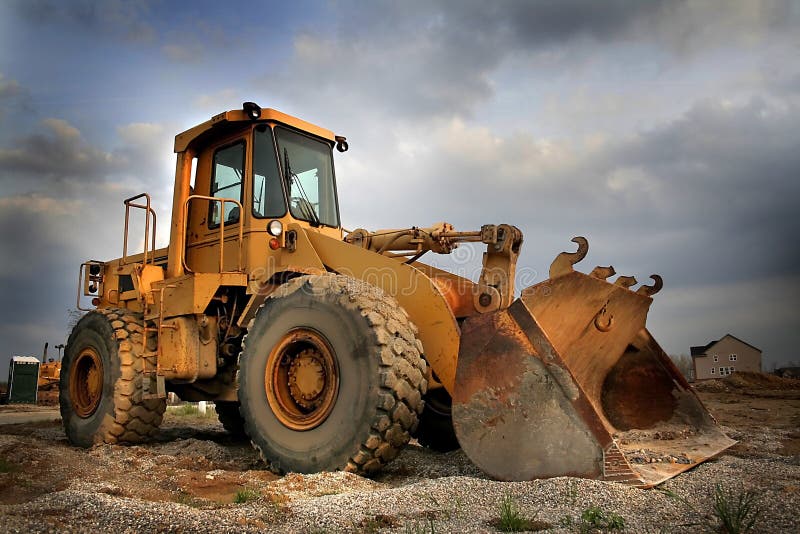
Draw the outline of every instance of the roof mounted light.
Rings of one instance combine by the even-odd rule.
[[[335,136],[336,145],[336,149],[340,152],[344,152],[348,150],[349,146],[347,142],[346,141],[346,137],[342,136]]]
[[[251,120],[258,120],[261,115],[261,108],[256,103],[252,102],[243,102],[243,110]]]

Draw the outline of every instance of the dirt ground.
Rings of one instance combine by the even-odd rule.
[[[298,500],[350,492],[367,492],[379,488],[397,488],[451,476],[455,485],[465,477],[486,479],[460,451],[445,454],[435,453],[413,444],[381,474],[373,480],[344,473],[325,473],[307,476],[294,474],[280,477],[265,470],[249,443],[235,440],[223,431],[212,410],[208,416],[188,415],[168,410],[158,441],[142,446],[103,445],[87,450],[70,447],[58,422],[5,425],[0,426],[0,530],[12,531],[26,508],[17,507],[31,502],[33,508],[45,496],[78,487],[102,497],[109,496],[130,502],[173,503],[195,509],[227,509],[246,499],[249,492],[257,496],[261,507],[257,516],[241,520],[243,530],[261,530],[279,519],[289,504]],[[737,458],[768,462],[779,460],[790,466],[800,465],[800,381],[760,375],[732,377],[706,382],[696,387],[699,396],[728,434],[739,442],[712,462],[735,462]],[[40,520],[25,519],[26,530],[40,524],[41,530],[84,529],[80,525],[61,522],[59,508],[51,506]],[[356,524],[355,531],[401,530],[398,522]],[[779,490],[796,500],[800,491],[800,479],[793,484],[790,477]],[[743,480],[719,482],[752,484],[755,473],[742,474]],[[0,406],[0,411],[20,411],[21,406]],[[700,467],[677,477],[697,477]],[[482,532],[493,530],[484,524]],[[771,482],[764,479],[763,484],[767,488]],[[4,529],[4,515],[9,522]]]
[[[725,453],[745,458],[750,457],[758,458],[770,453],[786,456],[800,456],[800,380],[786,379],[764,374],[738,373],[721,380],[711,380],[697,385],[696,389],[701,399],[720,424],[727,428],[728,435],[739,442]]]

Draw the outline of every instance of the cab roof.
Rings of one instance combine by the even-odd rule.
[[[236,122],[249,123],[270,122],[283,124],[298,129],[325,139],[332,143],[336,142],[334,132],[271,108],[263,108],[259,118],[254,120],[242,109],[223,112],[202,123],[176,135],[174,149],[176,153],[183,152],[199,137],[213,129],[224,125],[231,126]]]

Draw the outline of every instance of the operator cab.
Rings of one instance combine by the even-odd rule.
[[[184,246],[179,246],[185,270],[197,272],[216,272],[242,271],[255,266],[274,251],[286,246],[285,231],[291,223],[341,239],[342,233],[340,222],[332,152],[335,146],[340,152],[347,149],[346,140],[329,131],[272,109],[262,109],[251,103],[246,103],[243,110],[228,111],[176,136],[175,149],[179,157],[173,208],[173,232],[185,233]],[[177,275],[183,268],[172,272]]]

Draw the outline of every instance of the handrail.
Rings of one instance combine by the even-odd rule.
[[[241,219],[244,213],[242,205],[239,201],[232,199],[215,197],[200,195],[191,195],[184,201],[183,210],[183,220],[188,222],[188,208],[191,201],[195,199],[212,201],[220,203],[220,220],[219,231],[220,239],[219,262],[219,270],[220,274],[242,272],[242,254],[243,232],[243,225]],[[224,256],[225,204],[229,202],[233,203],[238,207],[240,216],[238,236],[238,247],[237,270],[233,271],[224,271]],[[182,263],[184,271],[190,273],[194,272],[187,264],[186,258],[187,232],[183,232],[182,237],[181,250],[183,250],[182,259]]]
[[[129,226],[129,216],[131,207],[145,210],[144,248],[142,265],[148,264],[148,237],[151,237],[151,246],[149,251],[151,256],[150,261],[154,261],[154,254],[156,242],[156,215],[155,211],[151,206],[151,199],[149,193],[142,193],[124,200],[125,207],[126,205],[123,246],[123,254],[119,264],[124,266],[127,262],[127,253]],[[144,197],[146,200],[146,204],[137,204],[132,202]],[[151,216],[153,221],[152,232],[152,236],[150,236],[150,220]]]

